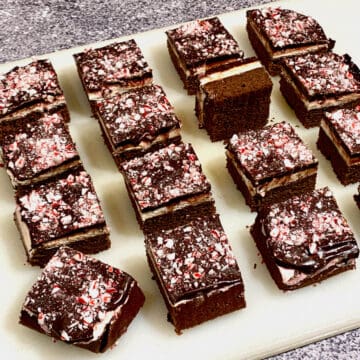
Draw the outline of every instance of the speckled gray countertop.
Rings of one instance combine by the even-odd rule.
[[[170,0],[145,1],[139,1],[124,0],[120,1],[112,0],[105,1],[101,0],[0,0],[0,42],[1,46],[0,63],[68,48],[88,43],[140,32],[194,19],[222,13],[258,4],[269,2],[269,0],[230,0],[225,3],[211,0],[190,2]],[[360,328],[268,359],[274,360],[319,359],[325,360],[332,359],[360,359]]]

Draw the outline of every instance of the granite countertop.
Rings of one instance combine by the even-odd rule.
[[[269,0],[230,0],[225,3],[211,0],[204,1],[188,2],[176,0],[159,0],[155,1],[145,0],[139,0],[135,2],[128,0],[119,1],[113,0],[104,1],[100,0],[35,0],[31,1],[21,0],[0,0],[0,40],[1,46],[0,63],[19,59],[35,55],[39,55],[88,43],[127,35],[178,23],[194,19],[222,13],[250,6],[269,2]],[[280,355],[269,358],[273,360],[318,359],[360,359],[360,328]]]

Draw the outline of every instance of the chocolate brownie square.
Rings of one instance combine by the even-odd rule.
[[[119,337],[124,333],[143,305],[145,298],[136,281],[127,273],[95,259],[69,247],[63,246],[54,255],[47,264],[27,295],[21,310],[20,323],[32,329],[58,340],[84,348],[96,353],[103,352],[113,346]]]
[[[249,58],[239,63],[239,65],[227,70],[223,71],[214,72],[201,78],[199,88],[197,92],[195,109],[199,122],[199,128],[205,128],[210,137],[211,141],[225,140],[230,138],[235,133],[242,132],[248,130],[262,128],[266,123],[269,115],[270,99],[272,88],[272,82],[268,74],[257,59],[253,58]]]
[[[323,29],[316,20],[309,16],[297,12],[293,10],[285,9],[278,7],[268,7],[268,8],[248,10],[246,14],[247,22],[246,27],[249,39],[257,55],[272,76],[279,75],[281,68],[279,64],[282,59],[289,56],[298,55],[308,53],[330,51],[334,46],[335,42],[327,37]]]
[[[338,178],[343,185],[358,182],[360,181],[360,106],[349,109],[340,109],[330,112],[325,112],[323,119],[321,120],[320,127],[319,137],[317,142],[317,146],[327,159],[329,159]]]
[[[233,135],[226,146],[227,167],[235,183],[244,196],[246,203],[254,212],[266,204],[270,204],[284,200],[292,195],[315,189],[318,162],[311,151],[303,142],[289,123],[281,122],[269,125],[259,130],[253,130],[243,133]]]
[[[152,151],[173,143],[180,142],[181,138],[180,129],[181,124],[174,112],[174,109],[167,98],[162,88],[157,85],[150,85],[122,93],[102,100],[96,101],[95,105],[99,122],[102,130],[105,141],[117,164],[124,160],[143,155],[147,152]]]
[[[195,215],[204,214],[211,214],[215,212],[215,207],[210,184],[203,172],[200,162],[191,145],[186,143],[172,144],[164,148],[146,154],[142,157],[138,157],[121,163],[121,171],[140,226],[143,230],[150,231],[160,228],[173,227],[178,225]]]
[[[355,260],[359,254],[359,250],[355,237],[346,220],[343,216],[331,191],[327,187],[290,198],[286,201],[264,207],[259,211],[254,224],[251,228],[251,233],[270,273],[279,288],[285,290],[292,290],[321,281],[331,276],[347,270],[354,269],[356,265]]]
[[[109,231],[105,221],[101,206],[90,176],[80,167],[70,172],[46,182],[21,188],[16,191],[16,199],[15,222],[20,232],[24,247],[30,264],[44,266],[60,246],[69,245],[85,253],[97,253],[110,247]]]
[[[173,29],[166,31],[168,48],[171,59],[184,84],[184,88],[188,91],[188,94],[195,94],[199,85],[199,78],[206,74],[210,70],[219,66],[226,68],[232,67],[237,61],[243,57],[243,53],[239,48],[238,44],[231,34],[230,34],[217,17],[206,19],[196,20]]]
[[[14,187],[29,185],[33,183],[46,180],[50,177],[54,177],[63,172],[69,169],[80,165],[81,162],[75,145],[72,139],[67,124],[60,112],[51,114],[46,113],[42,117],[38,118],[29,116],[24,118],[0,124],[0,154],[10,178]]]
[[[351,107],[360,104],[360,73],[359,69],[352,61],[349,55],[340,55],[330,52],[301,55],[287,58],[282,61],[282,69],[280,83],[280,89],[289,105],[294,109],[296,115],[306,128],[315,126],[319,126],[324,111],[331,111],[338,108]]]
[[[0,122],[21,118],[31,113],[40,115],[45,111],[52,113],[61,111],[65,120],[69,122],[70,118],[63,92],[60,86],[56,72],[48,59],[34,61],[24,66],[17,66],[4,74],[0,74]]]
[[[115,43],[99,48],[88,49],[80,53],[74,54],[75,63],[86,94],[92,106],[92,100],[98,100],[128,89],[147,85],[152,83],[152,71],[145,59],[141,50],[134,39]]]
[[[146,252],[149,264],[165,301],[169,313],[168,317],[175,327],[176,332],[180,334],[183,329],[189,328],[228,313],[245,307],[244,286],[239,268],[218,215],[214,214],[209,216],[196,216],[184,225],[165,230],[159,229],[145,235]]]

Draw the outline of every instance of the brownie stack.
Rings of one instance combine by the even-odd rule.
[[[48,60],[38,60],[22,67],[17,67],[2,76],[2,86],[0,96],[2,107],[2,115],[0,125],[0,153],[6,170],[14,187],[16,204],[15,221],[20,233],[29,263],[36,265],[44,266],[60,246],[68,244],[75,248],[87,253],[96,253],[110,247],[109,233],[99,201],[90,177],[84,169],[75,145],[69,132],[68,123],[70,119],[64,95],[54,69]]]

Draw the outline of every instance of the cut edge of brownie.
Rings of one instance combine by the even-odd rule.
[[[245,200],[245,203],[249,206],[251,211],[254,212],[259,211],[260,208],[274,203],[283,201],[294,195],[310,191],[314,189],[316,184],[317,172],[311,175],[287,183],[270,190],[263,196],[259,194],[251,195],[247,184],[250,180],[245,181],[234,164],[234,162],[227,157],[226,166],[237,188],[242,194]]]
[[[319,149],[326,159],[330,161],[333,170],[341,184],[346,186],[347,185],[358,182],[360,181],[360,162],[356,163],[352,165],[347,163],[340,153],[338,148],[336,147],[331,139],[321,126],[318,139],[316,143],[318,149]]]
[[[253,129],[259,129],[266,125],[270,110],[270,97],[273,85],[271,80],[266,70],[256,58],[248,58],[238,62],[233,68],[215,71],[206,75],[200,79],[200,86],[196,95],[195,112],[199,122],[199,128],[205,128],[212,142],[229,139],[233,134]],[[235,91],[229,91],[232,87]]]

